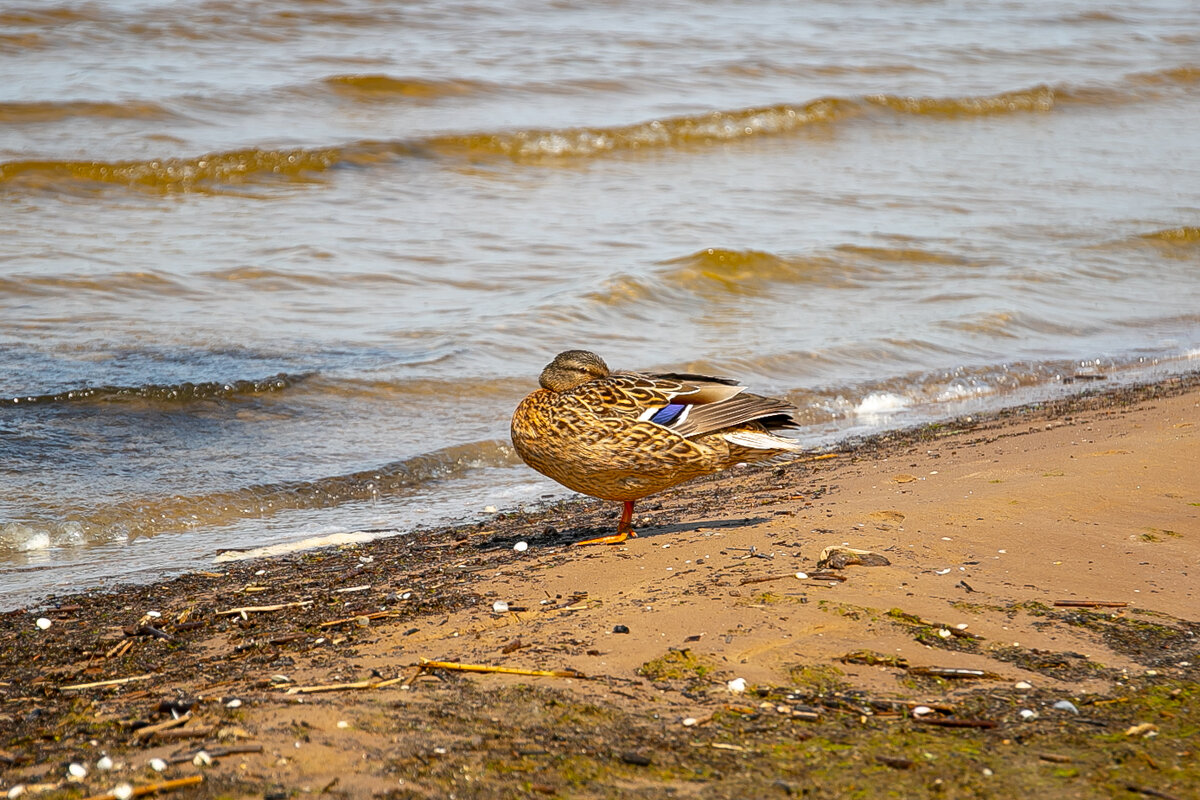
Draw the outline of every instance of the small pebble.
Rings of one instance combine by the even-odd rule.
[[[961,630],[959,631],[965,630],[969,627],[967,623],[960,623],[955,626],[957,630]]]
[[[53,623],[49,618],[41,617],[36,620],[36,625],[39,629],[43,630],[47,630],[51,627]]]
[[[102,771],[112,770],[114,764],[113,760],[106,755],[96,761],[96,768]]]
[[[630,631],[628,627],[624,625],[616,625],[613,629],[613,634],[628,634]]]
[[[952,635],[951,631],[947,629],[939,629],[938,636],[942,638],[950,638]]]
[[[146,616],[153,618],[161,618],[161,612],[155,611],[146,611]]]
[[[350,723],[345,720],[340,720],[336,723],[336,727],[340,729],[346,729],[350,727]]]
[[[809,577],[807,573],[803,572],[797,572],[795,577],[801,580],[805,580]]]
[[[927,706],[921,705],[923,706],[917,706],[912,709],[913,715],[918,716],[922,716],[930,713],[934,710]]]
[[[525,552],[529,546],[527,542],[523,541],[519,541],[514,545],[513,549],[517,552]]]
[[[133,787],[127,783],[120,783],[109,792],[118,800],[126,800],[133,796]]]
[[[213,762],[211,756],[204,750],[200,751],[193,757],[192,762],[196,767],[207,766],[211,766]]]
[[[509,609],[507,602],[500,600],[493,602],[493,611],[496,613],[506,613]]]
[[[1019,714],[1023,720],[1031,720],[1035,719],[1039,716],[1035,711],[1028,709],[1021,709]]]
[[[228,701],[225,705],[228,708],[237,708],[241,707],[243,703],[240,699],[235,698]]]
[[[986,767],[982,769],[982,774],[986,777],[991,777],[995,774],[992,769]]]
[[[83,765],[78,763],[71,763],[68,767],[68,772],[71,777],[75,779],[80,780],[87,776],[88,772],[87,768]]]
[[[744,692],[747,684],[745,678],[738,678],[731,680],[726,684],[729,691],[736,694]]]
[[[157,772],[162,772],[166,770],[168,765],[164,760],[157,758],[153,758],[148,762],[150,767]]]
[[[1020,690],[1027,690],[1033,688],[1031,684],[1025,681],[1021,681],[1014,684],[1014,688]]]
[[[1068,711],[1074,714],[1078,714],[1079,712],[1078,708],[1071,702],[1066,700],[1060,700],[1053,704],[1053,709]]]
[[[7,796],[10,800],[22,796],[25,792],[25,786],[22,784],[17,784],[8,789]]]
[[[682,719],[682,724],[686,727],[690,727],[694,726],[698,724],[698,719],[691,717]]]

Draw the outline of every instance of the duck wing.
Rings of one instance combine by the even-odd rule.
[[[684,407],[679,416],[668,424],[669,428],[685,438],[692,438],[724,429],[739,427],[751,422],[756,422],[768,428],[793,428],[798,426],[793,415],[797,409],[786,401],[745,392],[741,392],[733,397],[717,402]]]

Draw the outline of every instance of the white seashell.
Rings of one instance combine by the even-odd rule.
[[[952,635],[951,631],[947,629],[939,629],[938,636],[942,638],[950,638]]]
[[[745,678],[738,678],[728,681],[727,686],[728,691],[736,694],[744,692],[747,684]]]
[[[240,708],[244,702],[237,698],[235,698],[228,701],[225,705],[228,708]]]
[[[43,630],[47,630],[53,625],[52,621],[48,618],[42,617],[37,619],[35,624],[39,629]]]
[[[493,607],[493,611],[496,613],[506,613],[509,609],[507,602],[500,600],[494,602]]]
[[[161,772],[165,771],[168,765],[164,760],[157,758],[153,758],[148,762],[150,767],[157,772]]]
[[[211,766],[213,762],[211,757],[207,752],[202,750],[195,754],[192,760],[193,764],[198,767],[205,766]]]
[[[96,768],[103,771],[111,770],[113,768],[114,764],[113,760],[106,755],[96,761]]]
[[[83,765],[79,763],[71,763],[68,767],[68,772],[71,777],[75,779],[81,779],[87,776],[88,772],[87,768]]]
[[[6,796],[12,800],[25,794],[25,786],[22,784],[16,784],[9,789]]]
[[[682,719],[682,723],[685,727],[689,727],[694,726],[698,724],[698,719],[691,717]]]
[[[803,572],[796,572],[795,577],[801,580],[805,580],[809,577],[807,573]]]
[[[483,507],[483,513],[497,513],[497,507],[490,505]]]
[[[336,723],[336,727],[340,729],[346,729],[350,727],[350,723],[345,720],[340,720]]]
[[[922,706],[917,706],[912,709],[912,713],[916,716],[922,716],[927,714],[932,713],[933,709],[927,706],[921,705]]]
[[[1031,684],[1025,681],[1021,681],[1014,684],[1014,688],[1020,690],[1027,690],[1033,688]]]
[[[127,800],[133,796],[133,787],[127,783],[121,783],[112,789],[110,792],[116,800]]]
[[[1071,702],[1067,700],[1061,700],[1054,703],[1052,707],[1055,709],[1060,710],[1068,711],[1071,713],[1078,714],[1079,712],[1078,708]]]
[[[529,546],[527,542],[523,541],[519,541],[514,545],[513,549],[518,552],[525,552]]]
[[[1021,709],[1019,714],[1023,720],[1031,720],[1035,719],[1039,716],[1035,711],[1028,709]]]

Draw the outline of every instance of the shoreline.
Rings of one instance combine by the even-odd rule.
[[[616,547],[571,548],[569,543],[615,526],[618,505],[580,498],[499,514],[488,521],[422,529],[365,543],[224,564],[157,582],[74,596],[52,595],[36,607],[0,613],[0,788],[39,785],[47,797],[80,797],[113,787],[200,776],[180,796],[286,797],[307,791],[347,797],[698,796],[799,792],[834,797],[860,779],[923,796],[937,783],[991,798],[1056,781],[1067,797],[1113,797],[1121,780],[1183,798],[1200,787],[1192,746],[1179,737],[1197,722],[1200,634],[1194,578],[1200,551],[1200,372],[1156,382],[1098,391],[852,440],[831,459],[727,472],[648,499],[635,510],[640,536]],[[1092,756],[1098,736],[1115,737],[1159,766],[1124,759],[1116,773]],[[450,667],[422,668],[420,660],[557,672],[557,676],[474,674]],[[145,732],[169,722],[171,703],[188,704],[187,721]],[[124,768],[101,772],[94,765],[104,752]],[[87,766],[82,781],[67,781],[69,762]],[[870,552],[847,552],[818,567],[828,547]],[[1065,761],[1044,761],[1036,748],[1050,748]],[[154,757],[170,763],[161,774],[147,766]]]

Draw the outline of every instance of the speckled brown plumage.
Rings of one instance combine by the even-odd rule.
[[[540,388],[520,402],[512,418],[511,436],[516,451],[528,465],[573,490],[599,498],[625,502],[625,510],[617,535],[587,542],[616,542],[634,534],[631,523],[633,501],[737,463],[767,460],[801,450],[794,442],[769,434],[769,428],[794,426],[793,407],[785,401],[754,395],[727,379],[681,373],[649,374],[610,371],[601,358],[587,351],[574,350],[561,353],[541,372]]]

